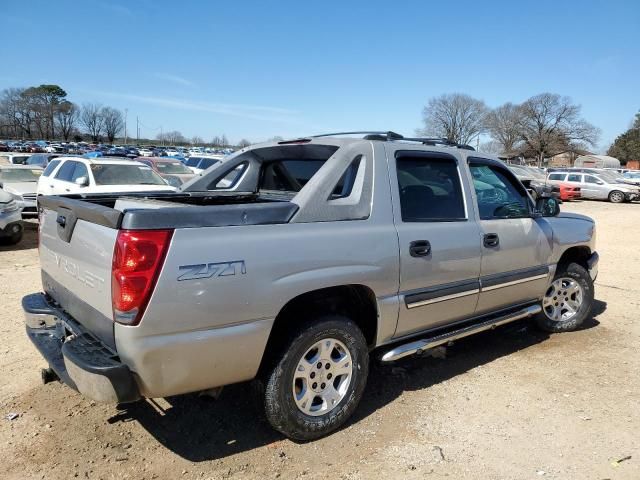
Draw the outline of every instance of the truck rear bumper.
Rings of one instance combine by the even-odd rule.
[[[58,309],[45,294],[38,293],[24,296],[22,303],[25,316],[26,331],[28,336],[45,359],[63,382],[93,400],[114,403],[125,403],[138,400],[140,395],[136,382],[129,368],[121,362],[117,354],[88,332],[76,321]]]

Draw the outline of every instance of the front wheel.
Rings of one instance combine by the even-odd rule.
[[[623,192],[613,190],[615,191],[610,192],[609,196],[608,197],[610,202],[615,203],[621,203],[625,201],[625,197]]]
[[[557,332],[572,331],[578,329],[589,316],[593,307],[594,293],[593,282],[588,271],[578,263],[571,263],[563,266],[559,266],[554,279],[545,294],[542,304],[542,311],[537,318],[537,325],[542,329],[549,332]]]
[[[266,416],[273,427],[291,439],[302,441],[317,439],[339,428],[353,413],[363,395],[368,373],[368,348],[361,331],[349,318],[338,315],[326,315],[304,326],[287,344],[277,362],[269,372],[266,382],[264,400]]]

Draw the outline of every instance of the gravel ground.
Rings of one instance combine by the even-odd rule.
[[[593,320],[580,331],[548,336],[522,322],[461,341],[446,350],[446,358],[411,359],[388,366],[373,365],[365,396],[353,421],[337,433],[315,442],[298,445],[272,432],[262,417],[249,383],[226,388],[218,401],[195,395],[141,402],[122,410],[90,401],[58,383],[41,385],[38,370],[46,365],[24,335],[20,298],[40,288],[35,225],[30,223],[25,239],[18,247],[0,247],[0,333],[4,339],[0,345],[0,478],[7,479],[129,478],[136,479],[316,478],[355,479],[383,478],[590,479],[640,479],[640,327],[636,319],[640,311],[640,250],[636,241],[640,228],[640,205],[583,201],[564,205],[562,209],[592,215],[597,221],[598,248],[601,258]],[[12,421],[4,415],[18,413]]]

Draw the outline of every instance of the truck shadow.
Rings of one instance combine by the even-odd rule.
[[[109,419],[109,423],[136,421],[166,448],[187,460],[197,462],[214,460],[268,445],[278,449],[278,442],[286,439],[270,428],[263,415],[256,390],[250,383],[227,386],[218,400],[190,395],[167,398],[160,401],[148,400],[129,405],[117,415]],[[447,348],[446,360],[435,358],[407,358],[385,366],[373,360],[365,394],[354,416],[345,426],[357,424],[377,410],[392,402],[405,391],[425,389],[500,358],[543,342],[550,335],[536,329],[529,321],[524,320],[461,340]],[[585,323],[582,329],[590,329],[600,324],[595,318],[606,310],[606,302],[596,301],[592,319]]]

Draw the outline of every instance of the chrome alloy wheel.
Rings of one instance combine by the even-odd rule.
[[[546,293],[542,303],[544,313],[549,319],[557,322],[571,320],[578,312],[582,304],[584,296],[581,285],[574,279],[566,277],[562,277],[557,279],[551,284]]]
[[[293,392],[294,400],[299,410],[305,414],[312,416],[317,416],[325,414],[337,407],[346,395],[353,375],[353,366],[350,352],[341,341],[331,338],[327,338],[319,341],[309,348],[299,361],[294,374],[293,383]]]

